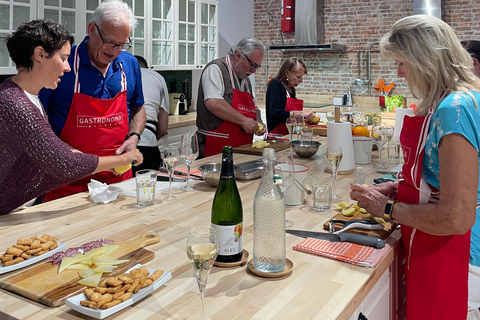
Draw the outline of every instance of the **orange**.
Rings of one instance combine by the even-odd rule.
[[[356,126],[353,131],[353,134],[359,136],[371,137],[368,129],[362,126]]]
[[[354,127],[352,124],[351,128],[352,136],[354,133]]]

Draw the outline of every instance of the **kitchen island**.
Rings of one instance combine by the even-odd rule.
[[[47,233],[72,247],[100,238],[119,240],[127,240],[146,233],[159,233],[162,238],[161,242],[145,248],[156,253],[155,259],[146,263],[147,267],[169,271],[174,275],[165,285],[141,301],[107,319],[198,319],[200,304],[198,288],[185,252],[185,246],[189,230],[195,226],[210,226],[210,211],[215,189],[203,181],[194,181],[197,192],[183,193],[174,189],[175,201],[161,201],[163,194],[157,195],[156,205],[142,208],[136,206],[136,198],[120,195],[116,201],[105,205],[92,203],[87,193],[81,193],[0,217],[0,252],[12,245],[20,238]],[[366,313],[369,320],[382,319],[396,319],[398,301],[399,229],[386,241],[392,247],[375,268],[361,267],[334,260],[292,250],[293,246],[303,239],[290,235],[286,236],[287,256],[294,264],[293,272],[288,276],[281,278],[261,278],[248,271],[246,265],[232,268],[213,267],[207,285],[205,307],[206,319],[357,319],[359,312]],[[87,317],[63,305],[56,308],[48,307],[0,288],[0,319],[83,319]],[[321,230],[323,223],[334,215],[334,211],[317,212],[311,209],[312,197],[308,195],[304,205],[287,207],[286,217],[294,222],[294,229]],[[253,250],[253,198],[260,180],[236,180],[243,203],[244,217],[244,247],[252,258]],[[321,137],[323,145],[314,158],[302,159],[295,156],[295,163],[301,163],[309,166],[311,171],[323,170],[326,141]],[[337,190],[342,196],[342,201],[349,201],[349,187],[354,175],[338,175]],[[193,167],[210,162],[220,162],[221,154],[193,162]],[[258,156],[234,154],[234,162],[239,163],[258,158]],[[369,183],[380,174],[374,173],[374,166],[367,165],[365,169]],[[368,308],[376,309],[369,314]]]

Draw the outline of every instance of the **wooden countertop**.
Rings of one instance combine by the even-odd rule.
[[[105,205],[92,203],[85,192],[0,217],[0,252],[15,243],[17,239],[45,233],[55,236],[72,247],[100,238],[126,240],[147,232],[156,232],[162,236],[161,242],[146,248],[156,252],[155,259],[147,263],[147,266],[172,272],[173,278],[155,292],[136,304],[116,314],[108,319],[199,319],[200,304],[198,288],[185,252],[186,240],[190,229],[195,226],[209,226],[212,200],[216,190],[203,181],[195,181],[196,191],[189,194],[174,190],[177,199],[171,202],[161,201],[162,195],[158,195],[155,206],[143,208],[136,206],[136,198],[120,195],[116,201]],[[395,242],[399,237],[398,229],[388,241],[393,247],[376,268],[360,267],[330,259],[291,250],[302,239],[287,234],[287,257],[295,263],[293,273],[284,279],[261,278],[249,272],[245,266],[230,268],[214,267],[208,280],[205,303],[206,317],[210,319],[349,319],[371,289],[394,260],[396,249]],[[66,307],[50,308],[0,288],[0,317],[47,319],[86,319],[83,315]],[[334,215],[333,211],[316,212],[311,209],[312,199],[308,196],[305,205],[287,207],[286,218],[295,222],[294,229],[321,230],[323,223]],[[237,182],[243,203],[244,217],[244,247],[252,258],[253,225],[253,199],[260,179]],[[309,165],[311,171],[319,170],[325,162],[326,140],[320,138],[323,143],[318,153],[311,159],[296,158],[295,162]],[[337,190],[342,196],[342,201],[348,201],[349,186],[353,179],[353,175],[338,175]],[[193,162],[193,168],[208,162],[220,162],[221,154]],[[259,157],[239,154],[234,154],[235,164]],[[369,181],[378,176],[371,165],[364,166]]]
[[[191,110],[188,114],[184,115],[170,115],[169,117],[169,121],[168,128],[170,129],[185,126],[191,125],[195,125],[196,123],[196,112]]]

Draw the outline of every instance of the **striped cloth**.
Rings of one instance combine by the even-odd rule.
[[[311,238],[307,238],[294,246],[293,249],[295,250],[331,258],[359,266],[375,267],[381,259],[389,250],[390,247],[387,243],[383,249],[376,249],[372,247],[360,245],[348,242],[332,242],[325,240]]]

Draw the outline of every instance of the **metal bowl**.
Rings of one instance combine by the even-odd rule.
[[[316,141],[300,141],[296,140],[291,142],[293,149],[298,156],[303,158],[307,158],[311,157],[316,154],[318,150],[321,143]]]
[[[214,187],[217,187],[219,183],[221,171],[221,168],[222,164],[220,163],[210,163],[199,166],[198,169],[201,171],[203,179],[210,185]]]

